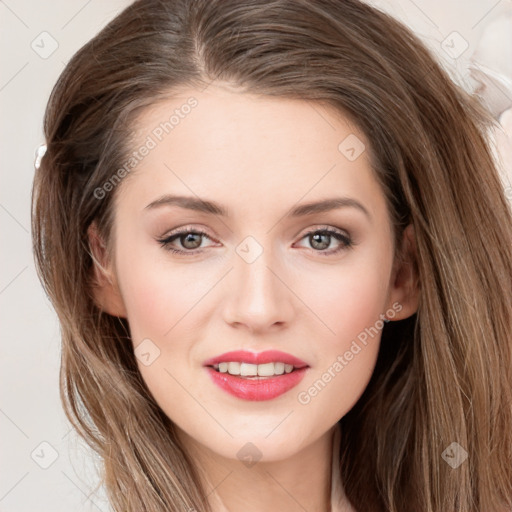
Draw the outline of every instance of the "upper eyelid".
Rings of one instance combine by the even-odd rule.
[[[175,235],[181,234],[185,234],[191,232],[198,233],[206,236],[214,240],[216,237],[209,234],[207,229],[201,227],[199,228],[190,225],[186,225],[170,231],[158,238],[161,239],[159,240],[169,238]],[[351,236],[350,232],[345,229],[340,228],[330,225],[323,224],[323,225],[320,224],[315,227],[309,228],[303,233],[301,238],[313,232],[322,231],[331,231],[338,232],[348,237],[352,237]],[[295,236],[296,238],[299,234],[303,231],[299,231]]]
[[[165,234],[158,239],[163,240],[170,238],[174,236],[186,234],[191,233],[197,233],[207,237],[215,241],[215,237],[209,234],[207,230],[203,228],[192,227],[188,226],[183,226],[170,231]]]

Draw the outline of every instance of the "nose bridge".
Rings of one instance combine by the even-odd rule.
[[[252,236],[248,236],[236,247],[233,262],[234,270],[231,274],[228,286],[228,307],[226,313],[226,320],[230,322],[242,323],[252,330],[265,328],[277,323],[289,322],[292,312],[291,293],[280,279],[286,280],[285,276],[279,276],[282,267],[277,260],[276,252],[270,245],[270,237],[267,237],[261,242]]]

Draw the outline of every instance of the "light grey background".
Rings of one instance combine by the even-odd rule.
[[[50,3],[33,0],[0,0],[1,73],[0,78],[1,136],[0,232],[2,236],[0,273],[1,354],[0,441],[0,512],[52,511],[56,512],[109,510],[101,490],[94,493],[95,472],[91,454],[79,441],[64,417],[58,395],[59,327],[56,317],[38,281],[31,251],[30,222],[30,200],[35,149],[43,142],[42,121],[45,106],[52,87],[70,57],[130,2],[126,0],[55,0]],[[439,56],[445,66],[469,89],[476,86],[468,77],[468,63],[484,28],[495,19],[512,8],[511,0],[385,0],[373,2],[383,9],[388,10],[412,27]],[[443,49],[443,45],[462,49],[466,41],[468,48],[455,58]],[[498,52],[510,51],[510,38]]]

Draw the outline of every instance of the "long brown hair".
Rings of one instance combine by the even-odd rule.
[[[132,149],[131,128],[144,107],[182,87],[203,88],[214,80],[226,81],[252,93],[320,102],[353,119],[370,140],[374,169],[387,199],[397,241],[408,223],[414,226],[420,299],[418,312],[406,320],[388,323],[384,328],[377,364],[369,385],[353,409],[342,418],[340,465],[346,495],[357,510],[367,512],[495,512],[512,501],[512,216],[485,137],[491,121],[479,102],[454,84],[416,37],[391,17],[356,0],[140,0],[130,5],[73,56],[55,85],[45,113],[44,126],[47,150],[35,175],[33,194],[33,242],[38,273],[60,319],[62,334],[61,394],[67,417],[104,462],[103,478],[110,502],[116,512],[210,510],[193,462],[178,441],[172,423],[153,400],[138,371],[126,319],[109,316],[94,303],[93,263],[86,233],[93,220],[109,245],[117,187],[99,200],[97,192],[126,161]],[[456,468],[446,462],[446,452],[454,449],[467,451],[468,458]]]

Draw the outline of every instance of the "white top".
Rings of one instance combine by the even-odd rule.
[[[339,467],[339,453],[341,434],[340,425],[337,423],[333,433],[332,455],[331,472],[331,512],[356,512],[354,508],[349,506],[348,508],[343,506],[343,502],[346,500],[341,481],[341,477]],[[217,493],[213,492],[211,496],[212,505],[214,512],[229,512]]]

